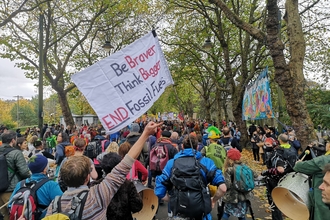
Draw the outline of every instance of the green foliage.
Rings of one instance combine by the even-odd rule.
[[[27,125],[38,124],[38,118],[36,113],[34,110],[32,105],[28,102],[29,103],[25,104],[20,103],[18,107],[17,104],[17,103],[14,105],[10,112],[12,118],[15,119],[15,120],[19,127],[22,125]],[[18,123],[17,120],[17,116],[18,118]]]
[[[320,124],[324,126],[329,128],[330,126],[330,90],[326,90],[321,87],[313,87],[315,88],[308,89],[306,93],[305,92],[305,97],[307,104],[308,111],[313,122],[315,127]]]

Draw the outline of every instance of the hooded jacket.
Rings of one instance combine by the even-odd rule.
[[[213,171],[214,169],[215,173],[212,182],[209,182],[211,185],[218,186],[223,183],[225,183],[225,181],[221,170],[217,169],[217,168],[212,160],[208,158],[204,157],[201,156],[203,155],[199,152],[190,148],[181,151],[174,156],[174,158],[169,160],[163,170],[161,175],[157,176],[156,179],[156,185],[154,191],[155,195],[159,198],[163,198],[166,194],[167,190],[169,190],[164,183],[169,182],[172,174],[172,168],[176,159],[181,157],[194,156],[195,154],[196,159],[199,160],[202,165],[204,165],[207,170],[207,172]],[[202,176],[206,179],[206,175],[202,169],[201,172]],[[207,219],[211,219],[209,215],[211,214],[207,215]]]

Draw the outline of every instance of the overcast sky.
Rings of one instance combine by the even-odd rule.
[[[4,100],[11,99],[15,99],[17,98],[13,97],[18,95],[23,97],[26,99],[30,99],[37,94],[38,89],[33,85],[39,81],[37,80],[33,80],[26,78],[22,70],[16,67],[15,68],[15,63],[10,61],[9,59],[2,59],[0,58],[0,94],[0,99]]]

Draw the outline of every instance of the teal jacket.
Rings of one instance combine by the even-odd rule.
[[[310,202],[312,207],[314,207],[314,214],[313,218],[311,215],[310,219],[317,220],[321,220],[330,219],[330,213],[329,209],[322,201],[322,193],[320,189],[318,188],[321,184],[323,180],[324,175],[322,172],[323,169],[326,164],[330,163],[330,155],[325,156],[324,154],[323,156],[319,156],[311,160],[296,163],[293,169],[297,172],[299,172],[308,175],[312,177],[312,190],[309,191],[310,197]]]

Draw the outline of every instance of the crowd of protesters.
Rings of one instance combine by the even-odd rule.
[[[241,132],[234,122],[223,120],[220,125],[215,123],[195,120],[184,123],[177,121],[165,121],[160,124],[141,122],[135,122],[120,131],[113,134],[107,134],[101,125],[66,126],[51,124],[46,124],[40,129],[35,127],[24,130],[9,131],[5,126],[0,126],[0,134],[3,139],[0,150],[12,147],[18,151],[7,153],[11,157],[20,158],[16,160],[9,159],[12,166],[17,168],[9,188],[4,192],[0,192],[0,206],[5,205],[19,188],[19,183],[28,177],[28,181],[39,180],[52,177],[55,185],[45,185],[43,192],[47,193],[47,186],[54,189],[51,198],[42,202],[41,206],[49,206],[47,215],[51,213],[51,201],[58,195],[64,194],[65,204],[69,202],[76,188],[96,190],[87,196],[91,200],[90,207],[84,211],[82,219],[90,219],[95,213],[94,209],[96,204],[92,203],[97,192],[106,190],[108,186],[100,184],[105,181],[119,181],[115,188],[110,188],[111,193],[102,199],[102,206],[105,201],[109,205],[107,211],[98,213],[112,220],[114,216],[125,219],[132,219],[130,213],[141,211],[142,205],[142,199],[131,183],[124,180],[136,180],[150,188],[155,188],[155,193],[159,198],[159,202],[168,201],[163,190],[160,194],[156,179],[169,176],[162,170],[158,173],[151,169],[150,153],[157,144],[162,143],[166,146],[168,153],[168,160],[180,158],[178,152],[188,152],[188,148],[193,147],[200,157],[209,157],[219,173],[217,179],[217,185],[226,184],[215,198],[215,203],[223,194],[225,199],[218,205],[218,219],[228,219],[231,214],[243,220],[248,208],[247,196],[241,196],[233,202],[228,194],[224,194],[227,188],[229,194],[234,190],[224,178],[221,171],[227,170],[228,165],[241,164]],[[305,150],[301,145],[293,128],[288,127],[284,132],[280,133],[273,127],[265,125],[261,126],[251,124],[247,131],[252,149],[254,162],[259,163],[264,166],[265,170],[262,175],[267,177],[267,185],[268,194],[277,186],[279,179],[289,172],[297,171],[311,175],[316,175],[317,181],[313,184],[314,213],[315,219],[321,219],[319,214],[325,211],[321,192],[327,193],[325,186],[327,179],[323,180],[323,187],[321,187],[324,166],[330,162],[328,158],[330,143],[313,141]],[[96,158],[86,158],[86,148],[95,141],[102,141],[102,151]],[[84,173],[85,177],[81,183],[73,182],[70,175],[82,175],[83,170],[77,170],[77,161],[83,166],[88,165],[88,172]],[[286,149],[293,149],[297,159],[293,165],[283,156]],[[312,151],[309,163],[299,161],[299,155],[303,155],[306,149]],[[114,168],[124,160],[126,164],[119,167],[125,178],[120,180],[112,174],[120,171]],[[282,212],[275,206],[272,210],[273,219],[282,219]],[[49,173],[49,164],[55,164],[58,170],[51,177]],[[212,148],[218,149],[222,145],[224,157],[213,152]],[[1,210],[5,219],[9,219],[9,209],[4,208]],[[169,218],[173,216],[173,210],[169,205],[168,210]],[[230,155],[226,161],[227,151],[235,148]],[[130,155],[133,145],[138,150],[134,150],[134,156]],[[133,204],[130,211],[126,207],[129,202]],[[314,159],[319,164],[311,169]],[[42,217],[46,215],[47,210],[43,209]],[[273,205],[272,200],[269,195],[269,204]],[[131,160],[136,155],[137,160]],[[310,167],[310,172],[305,167]],[[44,196],[40,192],[40,197]],[[194,146],[190,146],[193,142]]]

